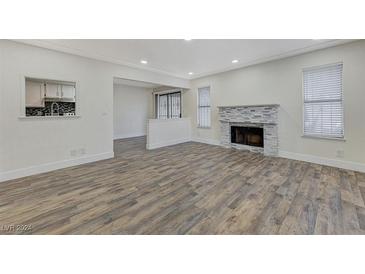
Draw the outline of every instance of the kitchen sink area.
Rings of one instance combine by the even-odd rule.
[[[75,103],[65,102],[47,102],[46,100],[44,107],[26,107],[26,115],[27,117],[32,116],[75,116]]]

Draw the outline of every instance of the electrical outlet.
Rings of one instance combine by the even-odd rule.
[[[80,155],[84,155],[85,153],[85,149],[83,148],[81,148],[78,150],[79,154]]]
[[[73,157],[77,156],[77,150],[74,149],[70,151],[70,155]]]
[[[336,153],[336,157],[339,158],[344,158],[344,150],[337,150]]]

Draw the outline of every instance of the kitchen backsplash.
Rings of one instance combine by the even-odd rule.
[[[26,107],[26,116],[46,116],[51,115],[51,106],[53,102],[45,102],[45,107]],[[75,102],[56,102],[59,106],[59,114],[62,115],[65,113],[75,113]],[[58,109],[54,107],[54,109],[56,109],[57,110]]]

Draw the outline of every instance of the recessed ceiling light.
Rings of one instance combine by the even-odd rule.
[[[140,63],[145,64],[149,63],[145,60],[141,60]]]
[[[187,74],[192,75],[193,75],[193,72],[190,72]]]
[[[232,60],[232,63],[238,63],[238,60],[234,59],[236,60]]]

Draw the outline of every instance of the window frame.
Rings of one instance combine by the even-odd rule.
[[[18,119],[25,119],[29,120],[34,119],[63,119],[82,118],[82,95],[80,91],[82,86],[79,80],[73,79],[75,78],[66,79],[61,75],[53,73],[45,73],[39,74],[28,73],[19,75],[20,95],[20,99]],[[71,116],[26,116],[26,81],[30,79],[42,81],[59,82],[71,83],[75,85],[75,115]]]
[[[212,86],[209,84],[205,85],[203,85],[198,87],[197,90],[197,112],[196,116],[197,120],[197,128],[202,129],[211,129],[212,125],[212,111],[211,94]],[[209,126],[205,127],[200,125],[199,116],[200,102],[199,97],[199,89],[209,88],[209,100],[210,104],[209,105],[210,110],[209,123],[210,121]]]
[[[181,89],[175,89],[173,90],[169,90],[159,91],[153,92],[153,97],[154,113],[155,119],[167,120],[172,119],[181,119],[183,116],[183,90]],[[169,112],[168,108],[169,104],[167,107],[167,118],[165,119],[160,118],[159,112],[160,100],[160,96],[162,96],[170,94],[177,94],[175,93],[180,93],[180,117],[178,118],[174,118],[168,117]],[[167,95],[167,104],[169,100]],[[157,99],[156,101],[156,97],[157,95]]]
[[[345,109],[344,98],[343,77],[344,65],[342,61],[337,62],[325,64],[308,67],[302,69],[302,137],[305,138],[321,139],[328,140],[342,141],[346,141],[345,136]],[[334,137],[330,136],[313,134],[309,134],[305,133],[305,106],[306,102],[305,101],[304,80],[304,72],[308,70],[314,69],[318,69],[331,66],[335,66],[336,65],[342,65],[341,82],[341,92],[342,114],[342,119],[343,135],[340,137]],[[327,102],[325,99],[323,102]]]

